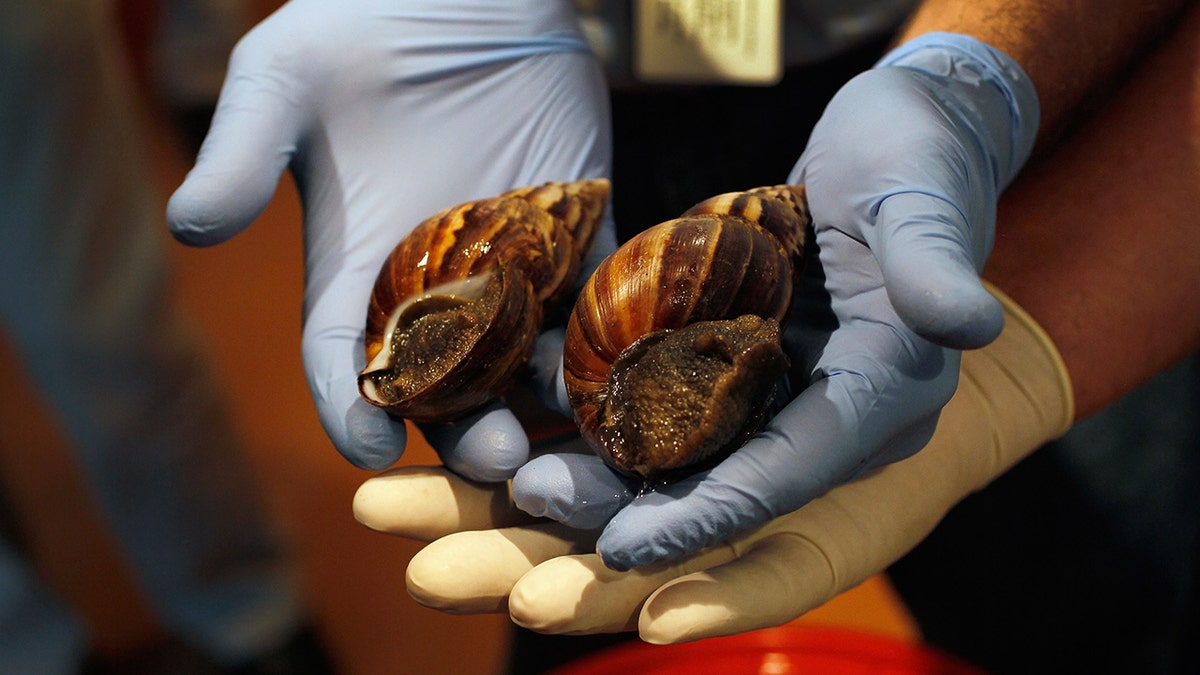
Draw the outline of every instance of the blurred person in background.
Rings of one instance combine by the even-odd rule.
[[[331,672],[308,622],[288,544],[269,517],[200,334],[172,301],[162,230],[163,195],[151,170],[146,123],[115,4],[106,0],[49,0],[45,2],[8,2],[0,11],[0,323],[70,441],[103,519],[171,640],[136,654],[101,657],[92,650],[82,621],[24,559],[18,541],[0,540],[0,673],[144,672],[148,673]],[[202,75],[203,68],[223,70],[225,55],[242,25],[231,3],[171,2],[164,6],[166,83],[168,107],[200,110],[222,73]],[[209,48],[190,63],[196,43]],[[38,448],[5,448],[12,453],[38,452]]]

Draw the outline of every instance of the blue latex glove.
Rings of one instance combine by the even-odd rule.
[[[363,333],[369,294],[384,257],[413,226],[442,208],[523,185],[609,175],[611,159],[607,96],[599,65],[579,31],[569,2],[538,0],[503,2],[414,2],[293,0],[244,37],[234,52],[215,117],[196,164],[170,202],[167,215],[174,236],[191,245],[222,243],[249,225],[266,206],[285,167],[293,173],[304,206],[306,258],[303,360],[320,419],[338,451],[357,466],[378,470],[397,461],[406,444],[405,424],[360,399],[355,378],[364,364]],[[448,466],[470,478],[499,481],[508,477],[528,458],[528,440],[511,412],[497,404],[455,426],[424,429]],[[603,229],[593,250],[612,250],[615,238],[610,224]]]
[[[1039,107],[1030,81],[1012,60],[976,40],[958,35],[929,34],[900,47],[869,71],[848,82],[827,107],[789,181],[806,184],[816,235],[816,249],[795,297],[784,346],[794,361],[788,387],[799,392],[749,443],[711,470],[638,496],[639,487],[599,467],[594,457],[548,454],[520,469],[512,486],[518,506],[581,527],[604,527],[596,548],[607,565],[619,569],[678,558],[795,509],[866,470],[910,456],[930,439],[940,411],[956,388],[961,349],[985,345],[999,333],[1003,322],[1001,306],[982,288],[978,275],[992,244],[997,197],[1030,153],[1037,127]]]

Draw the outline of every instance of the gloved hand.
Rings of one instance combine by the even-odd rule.
[[[303,354],[309,385],[322,423],[337,449],[355,465],[376,470],[392,464],[405,448],[405,425],[359,399],[355,377],[364,364],[363,333],[369,294],[384,257],[413,226],[442,208],[523,185],[608,175],[611,159],[607,96],[599,66],[578,29],[570,2],[537,0],[499,3],[474,3],[293,0],[244,37],[235,50],[213,123],[194,167],[169,203],[168,217],[173,234],[186,244],[209,245],[225,241],[249,225],[267,204],[285,167],[291,170],[304,205],[306,258]],[[480,480],[506,480],[528,457],[528,440],[511,413],[498,404],[455,426],[423,429],[448,466]],[[598,236],[593,250],[601,254],[615,247],[613,228],[608,224]],[[556,359],[540,356],[535,363],[553,363]]]
[[[960,383],[929,443],[920,453],[838,487],[800,509],[679,562],[623,572],[611,570],[589,549],[596,534],[555,523],[521,524],[529,517],[515,509],[502,487],[470,484],[440,469],[409,468],[368,480],[355,495],[355,517],[373,529],[434,542],[415,555],[408,568],[408,588],[418,602],[453,613],[508,611],[516,623],[541,632],[575,634],[638,630],[643,640],[666,644],[784,624],[881,571],[925,537],[955,503],[982,487],[1046,441],[1066,431],[1073,419],[1072,392],[1064,365],[1049,338],[1028,315],[1006,298],[1007,324],[994,343],[963,355]]]
[[[1003,317],[996,301],[981,286],[978,274],[992,245],[997,197],[1030,153],[1038,124],[1038,105],[1031,82],[1011,59],[970,37],[931,33],[907,43],[843,87],[826,109],[788,182],[805,183],[815,230],[815,255],[794,298],[784,345],[793,362],[790,401],[755,438],[713,469],[634,498],[639,490],[584,456],[551,455],[537,458],[519,470],[512,485],[516,503],[529,512],[583,528],[605,526],[596,547],[607,565],[618,570],[681,557],[795,509],[866,470],[910,456],[929,440],[942,407],[955,389],[961,349],[984,346],[1000,332]]]

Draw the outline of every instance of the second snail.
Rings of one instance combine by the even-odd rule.
[[[602,262],[583,287],[568,321],[563,357],[566,388],[581,434],[613,470],[648,481],[672,478],[709,466],[740,446],[756,432],[789,361],[782,351],[780,334],[799,269],[809,219],[803,186],[772,186],[708,198],[677,218],[642,231]],[[359,378],[364,397],[398,416],[415,417],[401,408],[420,411],[424,421],[451,421],[501,394],[519,362],[527,358],[543,314],[540,303],[514,302],[486,312],[493,336],[482,343],[521,344],[498,357],[485,348],[450,359],[474,374],[414,386],[400,382],[399,389],[432,391],[403,406],[390,406],[380,398],[378,382],[411,377],[393,371],[419,372],[427,369],[390,363],[379,355],[392,344],[430,339],[403,335],[402,313],[424,316],[460,302],[422,299],[431,294],[420,288],[411,296],[379,289],[406,285],[384,277],[404,276],[419,247],[436,248],[437,237],[456,237],[464,223],[438,225],[441,213],[416,229],[389,257],[373,295],[368,343],[370,365]],[[573,246],[589,242],[608,192],[607,182],[583,181],[539,187],[575,196],[576,206],[563,212],[587,215],[583,236],[571,238]],[[490,246],[494,259],[474,263],[489,279],[514,267],[506,257],[530,255],[518,247]],[[477,211],[484,217],[495,207],[483,199],[442,212],[463,214],[468,226]],[[526,209],[519,207],[511,225],[522,229]],[[427,344],[406,347],[416,355],[441,345]],[[453,320],[427,335],[457,331]],[[533,257],[562,257],[552,246]],[[562,290],[534,290],[535,295],[559,297]],[[587,250],[572,249],[570,259],[581,261]],[[423,303],[428,310],[397,309]],[[426,243],[411,241],[425,230]],[[471,275],[460,275],[459,283],[470,283]],[[511,200],[515,191],[493,199]],[[497,286],[496,280],[474,284]]]

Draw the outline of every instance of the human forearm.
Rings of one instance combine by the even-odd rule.
[[[1077,118],[1078,111],[1105,90],[1127,67],[1130,61],[1166,32],[1171,19],[1188,3],[1183,0],[1115,0],[1103,3],[1069,3],[1040,0],[925,0],[899,35],[900,42],[928,32],[945,31],[970,35],[999,49],[1015,59],[1028,73],[1039,93],[1042,115],[1041,140],[1056,137],[1065,125]]]
[[[1200,45],[1200,10],[1193,10],[1172,37],[1132,75],[1130,82],[1113,96],[1111,104],[1057,152],[1026,172],[1000,202],[996,244],[984,274],[1033,314],[1057,345],[1073,379],[1078,417],[1089,415],[1186,354],[1200,347],[1200,313],[1195,309],[1200,287],[1200,241],[1195,224],[1200,221],[1199,180],[1195,169],[1200,163],[1200,75],[1193,58]]]

